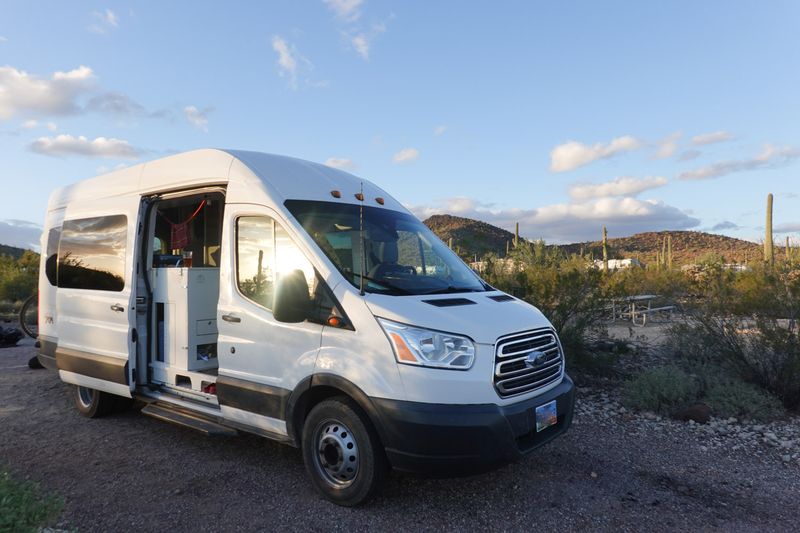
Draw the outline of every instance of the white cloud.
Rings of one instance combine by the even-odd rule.
[[[676,132],[658,142],[658,149],[655,156],[660,159],[671,157],[676,151],[678,147],[677,141],[681,138],[681,132]]]
[[[359,19],[361,15],[360,8],[363,3],[363,0],[323,0],[323,3],[327,5],[330,10],[333,11],[336,17],[346,22],[354,22]]]
[[[29,145],[30,150],[44,155],[57,156],[78,155],[90,157],[118,159],[137,159],[140,155],[140,151],[134,147],[128,142],[120,139],[100,137],[90,140],[84,136],[75,137],[71,135],[63,134],[53,137],[41,137]]]
[[[793,233],[800,232],[800,222],[793,223],[786,223],[777,225],[774,230],[775,233]]]
[[[443,134],[447,130],[447,126],[445,125],[438,125],[434,130],[434,135],[438,136]]]
[[[32,222],[20,220],[7,219],[5,220],[0,220],[0,244],[38,251],[40,247],[40,240],[42,229],[39,225]]]
[[[788,165],[800,157],[800,148],[789,146],[776,146],[767,144],[759,155],[749,159],[723,161],[711,165],[680,173],[677,179],[684,180],[700,180],[720,177],[732,173],[778,167]]]
[[[183,111],[186,118],[189,123],[196,128],[204,132],[208,132],[208,116],[209,108],[200,110],[195,106],[191,105],[185,107]]]
[[[356,164],[350,159],[346,158],[337,158],[333,157],[327,159],[324,164],[330,167],[343,170],[353,170],[356,168]]]
[[[733,139],[733,137],[729,132],[723,131],[719,131],[711,133],[698,135],[691,138],[692,144],[697,146],[710,144],[722,142],[727,141]]]
[[[100,34],[105,34],[119,26],[119,18],[117,14],[110,9],[105,9],[103,12],[96,11],[89,13],[94,22],[87,27],[87,30],[93,33]]]
[[[20,128],[23,129],[27,130],[36,128],[38,125],[38,121],[33,119],[23,122],[20,126]]]
[[[55,123],[53,122],[49,122],[46,124],[46,128],[50,131],[53,132],[57,131],[58,127],[59,126]]]
[[[733,222],[729,221],[723,221],[718,223],[711,227],[711,231],[737,230],[740,229],[740,226]]]
[[[394,154],[393,159],[393,163],[399,164],[411,162],[417,160],[419,157],[419,152],[417,149],[408,147],[410,148],[405,148]]]
[[[287,83],[290,89],[297,90],[298,86],[298,79],[302,78],[306,86],[317,88],[323,88],[328,87],[329,83],[326,79],[319,81],[311,79],[311,74],[314,68],[313,64],[306,58],[292,45],[280,36],[276,35],[272,39],[272,47],[277,55],[278,75],[287,78]]]
[[[550,170],[554,172],[565,172],[588,164],[599,159],[610,158],[620,153],[637,149],[644,145],[641,141],[631,136],[624,136],[613,139],[609,144],[597,143],[590,146],[573,140],[557,146],[550,152],[551,159]]]
[[[702,152],[698,150],[693,149],[689,149],[682,152],[678,157],[678,161],[687,161],[695,159],[701,156]]]
[[[436,206],[407,206],[417,217],[423,220],[431,215],[444,213],[482,220],[510,231],[518,221],[521,232],[525,237],[537,239],[542,238],[549,242],[563,243],[598,239],[603,225],[607,226],[609,233],[616,236],[624,236],[646,231],[689,229],[697,226],[701,222],[677,208],[655,200],[641,200],[634,198],[603,198],[582,202],[560,203],[533,209],[522,209],[518,208],[495,210],[488,206],[472,199],[460,197],[448,199]]]
[[[0,43],[4,43],[9,41],[8,40],[6,37],[2,36],[0,36]]]
[[[90,91],[94,80],[94,76],[90,67],[82,66],[67,72],[57,71],[47,80],[9,66],[0,67],[0,120],[6,120],[23,113],[64,115],[78,112],[80,109],[77,103],[78,97]]]
[[[345,33],[354,49],[364,60],[368,60],[373,40],[378,36],[386,31],[386,28],[384,24],[374,24],[369,32],[361,31],[354,33]]]
[[[595,184],[575,184],[569,187],[569,195],[574,200],[585,200],[596,198],[618,196],[633,196],[644,191],[664,186],[668,183],[667,178],[659,176],[653,177],[636,178],[632,177],[618,177],[611,181]]]

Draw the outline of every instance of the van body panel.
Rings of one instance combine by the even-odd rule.
[[[390,296],[377,294],[370,294],[365,297],[366,304],[375,316],[414,326],[467,336],[475,342],[483,344],[494,344],[499,337],[509,334],[549,326],[549,321],[533,306],[517,299],[501,302],[494,301],[489,297],[504,294],[496,290],[495,292],[467,292],[455,294],[435,295]],[[475,303],[439,307],[428,302],[453,300],[455,299],[470,301]]]
[[[56,359],[59,369],[73,370],[65,367],[64,354],[79,352],[98,355],[96,366],[105,368],[108,358],[115,359],[130,372],[135,366],[135,361],[129,361],[130,354],[135,352],[132,335],[135,312],[133,282],[138,230],[139,199],[137,195],[118,198],[109,198],[102,202],[76,201],[67,207],[64,214],[64,223],[89,220],[101,220],[105,217],[125,216],[127,225],[124,231],[124,250],[118,250],[120,243],[112,243],[107,246],[119,254],[124,254],[121,290],[97,290],[82,288],[69,288],[62,286],[64,264],[72,259],[68,257],[73,251],[68,248],[65,230],[63,231],[59,250],[59,286],[57,290],[56,301],[58,347],[56,351]],[[102,238],[105,230],[101,225],[83,230],[96,232],[82,235],[87,244],[82,248],[91,254],[93,240]],[[96,388],[110,393],[119,383],[100,379],[108,385]],[[102,268],[105,250],[97,250],[97,268]],[[130,376],[126,375],[125,383],[129,385],[128,397],[135,384],[131,383]],[[76,266],[83,259],[76,257]],[[85,364],[78,367],[87,370]]]
[[[57,319],[56,306],[56,286],[50,279],[57,266],[58,241],[60,237],[60,230],[64,216],[64,208],[48,210],[46,217],[40,244],[41,255],[40,257],[38,303],[38,337],[43,346],[47,343],[53,345],[52,349],[42,349],[41,353],[47,358],[51,359],[54,365],[55,350],[54,346],[57,341],[56,323]],[[54,242],[50,242],[50,237],[55,238]],[[55,255],[48,253],[54,251]]]
[[[300,381],[312,373],[320,347],[323,325],[311,322],[285,323],[275,320],[270,309],[261,306],[241,293],[237,285],[237,221],[242,218],[270,219],[281,225],[281,220],[273,210],[260,205],[228,203],[226,207],[221,250],[220,290],[217,316],[219,377],[225,377],[289,391],[293,390]],[[218,398],[221,406],[242,407],[232,387],[218,387]]]
[[[335,297],[348,314],[354,330],[324,327],[322,345],[314,372],[337,375],[356,385],[369,397],[388,397],[402,399],[407,397],[391,345],[363,299],[349,283],[344,282],[337,285],[333,291]]]

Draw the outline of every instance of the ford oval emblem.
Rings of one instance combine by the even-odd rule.
[[[526,356],[525,360],[525,364],[529,367],[536,367],[542,365],[545,361],[547,357],[547,353],[540,351],[532,351]]]

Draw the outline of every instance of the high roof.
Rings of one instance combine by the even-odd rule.
[[[301,199],[358,203],[354,196],[363,187],[367,205],[373,205],[375,197],[384,197],[386,208],[405,211],[404,207],[376,185],[346,172],[320,164],[286,156],[247,151],[212,149],[200,149],[173,155],[81,181],[54,191],[50,200],[50,209],[62,207],[75,200],[98,200],[135,194],[146,194],[213,184],[227,185],[229,189],[229,201],[255,201],[254,192],[262,190],[275,205],[286,199]],[[331,194],[332,189],[341,191],[341,199],[335,199]]]

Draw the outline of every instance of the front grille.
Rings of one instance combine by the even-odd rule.
[[[508,335],[499,339],[496,345],[494,383],[499,395],[505,397],[526,393],[545,387],[557,381],[562,375],[564,363],[563,358],[555,332],[550,328]],[[540,352],[544,354],[534,363],[528,363],[527,358],[533,352]]]

